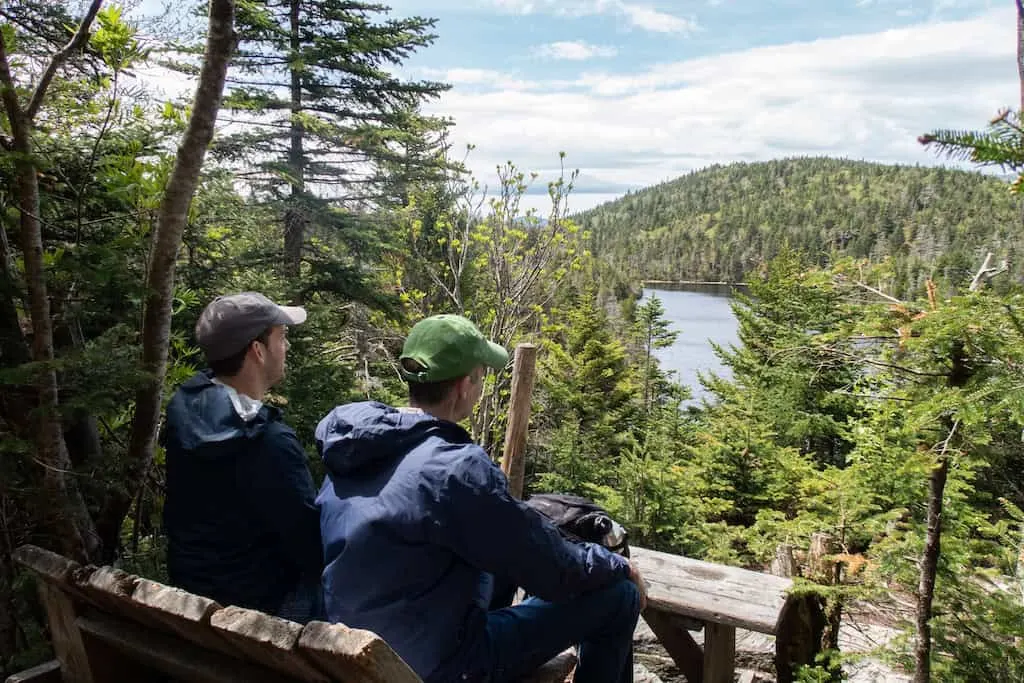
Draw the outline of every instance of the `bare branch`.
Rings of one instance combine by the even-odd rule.
[[[904,305],[907,305],[902,300],[887,294],[862,282],[857,281],[853,281],[853,284],[882,298],[893,303]]]
[[[77,31],[67,45],[53,57],[43,74],[24,113],[26,117],[30,122],[35,116],[41,106],[47,90],[58,68],[78,50],[88,38],[91,25],[102,4],[103,0],[93,0]]]
[[[1005,259],[998,268],[993,268],[989,266],[993,255],[992,252],[988,252],[983,263],[975,275],[969,287],[969,291],[976,291],[981,287],[982,283],[1001,273],[1008,271],[1008,263]]]

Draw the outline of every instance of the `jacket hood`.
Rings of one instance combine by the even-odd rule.
[[[334,475],[346,475],[367,467],[376,467],[402,456],[431,435],[442,435],[451,443],[471,443],[470,435],[459,425],[416,411],[405,411],[377,402],[369,401],[338,406],[320,421],[315,432],[318,450],[327,469]]]
[[[167,438],[176,440],[183,449],[192,451],[205,444],[221,442],[244,437],[249,438],[260,435],[269,422],[279,417],[279,410],[264,405],[255,418],[247,422],[237,414],[226,387],[213,382],[209,371],[196,374],[183,384],[171,399],[167,409]]]

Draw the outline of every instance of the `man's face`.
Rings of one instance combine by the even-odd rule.
[[[265,345],[258,342],[262,347],[262,363],[264,375],[268,386],[273,386],[282,380],[285,376],[287,352],[290,346],[287,337],[287,326],[279,325],[272,328]]]
[[[484,386],[483,383],[485,372],[484,367],[477,367],[459,384],[458,389],[460,393],[456,407],[457,421],[464,419],[470,415],[475,405],[481,398]]]

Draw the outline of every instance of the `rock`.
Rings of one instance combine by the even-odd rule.
[[[634,663],[633,676],[633,683],[663,683],[662,679],[657,675],[652,672],[642,663]]]

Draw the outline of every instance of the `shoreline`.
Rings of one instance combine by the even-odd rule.
[[[655,285],[686,285],[731,286],[744,287],[749,285],[744,282],[714,281],[673,280],[640,280],[642,286]]]

